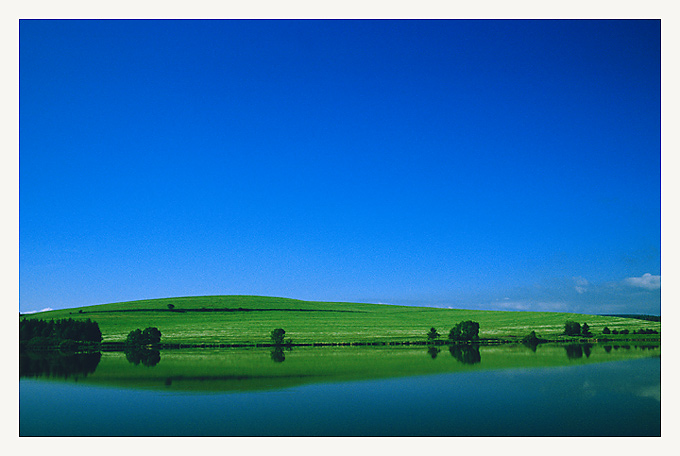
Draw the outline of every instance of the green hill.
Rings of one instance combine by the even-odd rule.
[[[499,338],[508,339],[521,338],[533,330],[542,338],[560,338],[566,320],[572,320],[589,325],[594,335],[601,335],[603,327],[621,330],[655,329],[660,332],[660,323],[627,318],[566,313],[465,310],[374,304],[317,302],[282,298],[251,296],[204,296],[145,300],[89,306],[25,315],[21,318],[58,319],[62,318],[89,319],[98,322],[105,342],[124,341],[128,333],[136,328],[157,327],[162,333],[162,342],[184,344],[251,344],[268,343],[271,330],[278,327],[286,329],[286,338],[292,339],[294,343],[354,343],[424,341],[428,330],[434,326],[444,339],[453,325],[464,320],[474,320],[480,323],[480,337],[490,339]],[[639,336],[647,338],[660,336]]]

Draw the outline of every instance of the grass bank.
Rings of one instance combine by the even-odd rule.
[[[607,335],[609,339],[659,340],[660,335],[632,335],[633,330],[649,329],[660,331],[660,322],[609,316],[599,316],[567,313],[465,310],[373,304],[319,302],[280,298],[253,296],[202,296],[145,300],[80,307],[26,315],[21,318],[58,319],[63,318],[90,319],[98,323],[105,343],[123,342],[130,330],[157,327],[162,332],[162,343],[207,346],[268,344],[271,330],[278,327],[286,329],[286,338],[297,344],[347,344],[415,343],[425,341],[427,331],[434,326],[445,339],[452,326],[461,321],[472,320],[480,323],[480,338],[491,340],[514,341],[519,340],[533,330],[542,338],[557,341],[566,341],[573,339],[562,335],[565,321],[570,320],[588,324],[595,338],[602,338],[602,331],[605,326],[612,330],[630,330],[628,335]]]

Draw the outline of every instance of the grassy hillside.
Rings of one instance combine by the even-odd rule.
[[[359,342],[422,341],[430,327],[435,327],[444,339],[453,325],[466,319],[480,322],[480,338],[521,338],[534,329],[541,338],[556,338],[563,331],[565,320],[571,320],[588,324],[595,335],[600,335],[604,325],[612,329],[655,329],[660,332],[660,323],[626,318],[565,313],[462,310],[373,304],[313,302],[282,298],[251,296],[204,296],[146,300],[90,306],[25,315],[26,318],[56,319],[64,318],[91,319],[98,322],[105,342],[123,341],[131,330],[153,326],[161,330],[163,343],[200,344],[247,344],[268,343],[270,331],[278,326],[285,329],[287,337],[297,343],[332,342]],[[168,304],[175,306],[169,311]]]

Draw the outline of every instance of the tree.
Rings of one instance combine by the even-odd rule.
[[[523,343],[532,345],[534,344],[538,344],[540,340],[537,336],[534,330],[532,330],[531,333],[524,337],[522,340]]]
[[[135,347],[139,347],[149,345],[156,345],[160,343],[161,337],[161,333],[157,328],[153,327],[149,327],[143,330],[138,329],[131,331],[128,335],[126,341],[126,345]]]
[[[143,341],[145,345],[155,345],[160,343],[161,337],[161,332],[155,327],[147,327],[142,333]]]
[[[281,328],[276,328],[278,329],[274,329],[271,333],[271,338],[272,342],[276,345],[282,345],[284,340],[285,335],[285,331]]]
[[[464,321],[461,325],[461,337],[465,340],[477,340],[479,332],[479,323],[472,321]]]
[[[478,339],[479,329],[479,322],[469,321],[464,321],[457,324],[452,328],[449,334],[449,340],[461,340],[470,341]]]
[[[459,323],[454,326],[450,331],[448,337],[448,339],[453,340],[461,340],[461,324]]]
[[[439,334],[433,326],[427,334],[428,339],[430,340],[434,340],[439,338],[440,336]]]
[[[85,320],[75,320],[70,318],[64,319],[46,321],[42,320],[30,320],[24,319],[20,321],[19,328],[19,337],[20,343],[28,343],[31,339],[40,338],[44,341],[51,341],[48,345],[54,346],[58,345],[65,340],[69,340],[89,343],[85,345],[91,346],[91,343],[101,343],[102,335],[97,323],[89,319]]]
[[[603,334],[607,335],[611,333],[611,332],[609,328],[605,326],[602,331]]]
[[[167,308],[171,311],[175,308],[174,304],[170,303],[168,305],[167,303]]]
[[[143,345],[142,344],[142,332],[139,328],[130,332],[129,333],[126,339],[126,345],[135,346]]]
[[[588,336],[592,335],[590,331],[589,325],[586,323],[584,323],[581,327],[581,334],[584,336]]]
[[[537,348],[538,345],[541,341],[536,334],[534,330],[532,330],[531,333],[526,336],[522,339],[522,343],[526,346],[533,350],[535,352]]]
[[[564,333],[565,335],[576,336],[580,335],[581,331],[581,328],[579,323],[578,322],[570,321],[566,321],[565,324],[565,328]]]

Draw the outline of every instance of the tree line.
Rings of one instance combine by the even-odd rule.
[[[37,346],[54,346],[59,345],[65,341],[99,343],[102,341],[102,334],[100,329],[98,323],[89,319],[85,320],[75,320],[71,318],[55,320],[25,319],[20,320],[19,329],[19,337],[20,345]]]
[[[570,336],[591,336],[593,335],[587,323],[581,325],[577,322],[571,321],[566,321],[565,325],[564,334]],[[602,331],[602,335],[616,334],[626,335],[630,333],[629,329],[618,330],[616,329],[612,330],[605,326]],[[638,330],[633,330],[632,334],[658,334],[658,331],[651,329],[642,329]]]

